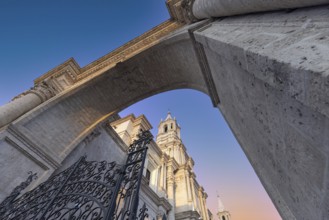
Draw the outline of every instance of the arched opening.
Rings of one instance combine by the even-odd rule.
[[[122,118],[132,113],[137,117],[144,114],[153,126],[152,132],[155,138],[157,135],[160,119],[166,116],[168,107],[171,111],[171,115],[176,118],[177,122],[181,128],[181,136],[188,153],[193,159],[195,163],[194,170],[198,181],[205,189],[208,195],[207,204],[215,216],[217,212],[217,205],[216,190],[220,193],[228,210],[237,218],[242,218],[246,216],[257,219],[257,215],[265,219],[280,219],[280,217],[249,162],[223,117],[216,108],[212,107],[211,102],[208,96],[200,92],[189,89],[180,89],[162,93],[145,99],[128,107],[119,113]],[[173,154],[173,150],[169,148],[169,154]],[[247,198],[253,198],[252,204]]]
[[[168,125],[164,125],[164,131],[163,129],[164,133],[166,133],[168,132]]]
[[[253,155],[253,159],[262,159],[263,156],[259,157],[260,151],[265,149],[266,153],[268,149],[256,143],[258,139],[265,141],[258,135],[263,133],[265,129],[250,129],[245,126],[252,126],[259,121],[265,121],[261,119],[253,119],[261,114],[255,116],[252,112],[246,110],[246,106],[252,107],[259,104],[253,96],[264,93],[260,93],[241,91],[245,87],[249,88],[255,84],[261,87],[263,82],[248,75],[243,70],[237,69],[227,74],[231,77],[236,77],[235,81],[225,78],[215,81],[223,86],[210,89],[205,81],[205,76],[200,66],[193,44],[186,30],[174,34],[150,48],[104,72],[96,76],[79,87],[74,87],[63,94],[35,109],[19,120],[15,122],[11,129],[15,129],[21,133],[26,133],[30,140],[39,144],[51,153],[60,164],[80,142],[101,122],[133,104],[148,97],[171,90],[187,88],[196,90],[207,94],[212,89],[211,97],[214,105],[222,110],[231,127],[239,138],[245,142],[245,148]],[[217,62],[219,54],[213,54],[215,61],[217,75],[226,74],[226,65],[236,66],[230,63]],[[221,98],[221,104],[217,103],[213,95],[218,93],[225,94]],[[259,110],[266,110],[266,106],[259,106]],[[271,184],[270,180],[265,178],[267,184]],[[246,138],[252,136],[258,137],[254,139]],[[214,89],[223,89],[217,93]],[[256,167],[261,170],[262,166]],[[270,171],[273,168],[267,167]],[[245,81],[249,84],[244,85]],[[259,149],[254,150],[255,146]],[[52,129],[55,125],[56,129]]]

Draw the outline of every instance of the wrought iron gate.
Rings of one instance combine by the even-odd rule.
[[[54,176],[31,191],[14,200],[13,196],[17,197],[17,191],[0,204],[0,220],[44,220],[48,219],[73,220],[129,220],[144,219],[147,215],[147,209],[145,205],[138,211],[141,212],[137,215],[138,210],[139,192],[144,165],[147,152],[147,146],[153,138],[152,134],[148,131],[144,131],[138,135],[139,139],[137,140],[129,147],[127,160],[125,165],[119,165],[114,162],[109,163],[105,161],[100,162],[94,161],[86,161],[86,157],[83,157],[69,168],[59,174]]]

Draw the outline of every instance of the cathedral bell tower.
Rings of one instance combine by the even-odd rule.
[[[172,118],[171,114],[169,111],[166,118],[163,122],[162,119],[158,127],[157,144],[160,146],[166,143],[173,142],[173,141],[177,142],[177,141],[181,143],[180,130],[180,128],[175,118]]]
[[[172,205],[174,211],[169,214],[169,219],[192,220],[199,220],[197,219],[209,220],[208,211],[206,207],[206,201],[207,195],[204,191],[203,187],[198,184],[193,170],[194,162],[192,158],[187,154],[187,150],[182,141],[180,133],[181,129],[176,119],[172,117],[169,111],[166,118],[159,123],[156,143],[164,154],[165,158],[167,158],[165,163],[166,171],[166,186],[168,197],[168,199]]]

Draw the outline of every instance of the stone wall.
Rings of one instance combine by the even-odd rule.
[[[33,168],[39,172],[42,180],[47,177],[64,162],[68,156],[80,155],[77,146],[89,135],[100,122],[119,111],[138,101],[158,93],[179,88],[191,88],[207,93],[223,114],[281,215],[283,219],[312,219],[316,220],[325,219],[329,216],[328,160],[329,132],[329,48],[328,33],[329,21],[328,6],[317,7],[278,12],[270,12],[251,15],[244,15],[197,23],[173,32],[134,56],[111,68],[98,69],[96,74],[70,89],[59,94],[40,105],[3,128],[0,134],[1,156],[0,160],[2,172],[6,177],[0,184],[3,196],[26,177],[25,173]],[[91,152],[92,147],[81,145],[81,149]]]
[[[216,21],[200,32],[195,32],[196,40],[204,47],[215,85],[219,95],[220,103],[218,107],[223,114],[253,166],[265,188],[284,219],[325,219],[329,216],[328,203],[328,156],[329,106],[328,85],[329,65],[328,24],[329,18],[328,7],[301,9],[290,12],[277,12],[228,18]]]

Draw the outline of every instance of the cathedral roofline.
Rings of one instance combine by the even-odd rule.
[[[141,115],[136,118],[135,119],[134,124],[138,123],[139,125],[139,121],[142,126],[143,126],[145,130],[149,130],[153,128],[150,122],[149,122],[144,114]]]
[[[149,122],[144,114],[142,114],[137,117],[133,114],[130,114],[126,116],[111,123],[112,126],[123,123],[125,121],[131,120],[133,123],[134,124],[140,122],[145,129],[145,130],[149,130],[153,128],[150,122]]]
[[[126,116],[115,121],[111,123],[112,126],[115,125],[119,124],[130,119],[134,119],[133,120],[136,118],[134,114],[130,114]]]

